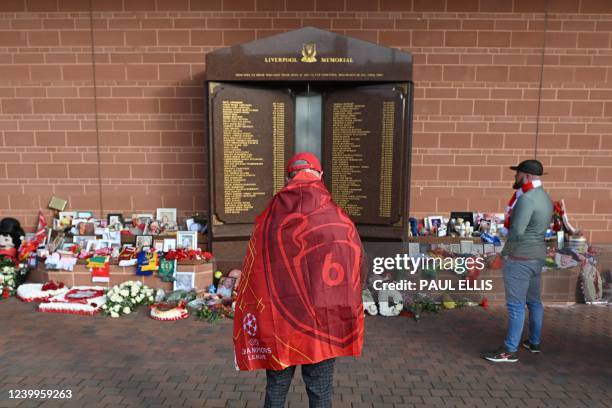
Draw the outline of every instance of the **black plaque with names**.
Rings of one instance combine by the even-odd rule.
[[[285,185],[285,165],[294,148],[294,101],[289,89],[266,89],[249,86],[210,82],[209,91],[212,116],[214,175],[214,212],[213,225],[218,224],[251,224],[257,215],[262,212],[271,197]]]
[[[403,207],[402,180],[404,176],[404,152],[406,148],[404,133],[405,89],[399,84],[380,85],[354,88],[329,92],[325,99],[324,108],[324,171],[326,183],[335,202],[339,204],[356,223],[361,224],[390,225],[399,221]]]

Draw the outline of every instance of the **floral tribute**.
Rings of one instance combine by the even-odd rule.
[[[99,312],[102,307],[106,303],[105,288],[97,286],[74,286],[69,290],[58,295],[54,296],[39,304],[38,309],[40,312],[73,314],[84,315],[93,315]]]
[[[25,302],[45,301],[52,297],[68,292],[69,289],[61,282],[50,281],[43,284],[37,283],[33,283],[23,284],[18,287],[16,295],[19,299]]]
[[[127,281],[111,288],[106,294],[106,301],[102,308],[102,313],[114,317],[118,317],[129,314],[138,306],[143,304],[146,305],[153,303],[155,295],[155,290],[150,288],[139,281]]]

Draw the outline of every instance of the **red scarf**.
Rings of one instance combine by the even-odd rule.
[[[361,272],[362,252],[360,240],[354,225],[345,213],[332,200],[329,192],[320,180],[305,172],[301,172],[274,196],[263,213],[257,217],[244,261],[242,277],[237,292],[233,332],[237,367],[242,370],[266,369],[279,370],[294,365],[315,363],[338,356],[357,356],[361,354],[364,330],[364,312],[361,297]]]
[[[17,259],[16,257],[17,253],[16,248],[12,247],[11,248],[1,249],[0,250],[0,256],[2,256],[7,259],[11,260],[14,264],[17,264]]]
[[[535,180],[525,184],[523,184],[521,188],[515,191],[509,202],[507,208],[506,206],[506,211],[504,223],[504,227],[509,228],[510,226],[510,219],[512,211],[518,200],[523,194],[535,188],[543,186],[540,180]]]

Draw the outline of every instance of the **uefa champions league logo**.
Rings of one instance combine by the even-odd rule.
[[[257,320],[254,314],[250,313],[246,313],[243,319],[243,330],[250,338],[246,339],[246,347],[242,347],[242,355],[248,360],[267,360],[272,352],[272,349],[264,344],[260,344],[260,340],[254,337],[257,335],[258,328],[257,325]]]
[[[251,313],[247,313],[243,319],[243,328],[246,333],[251,337],[255,337],[257,333],[257,321],[256,317],[252,314]]]

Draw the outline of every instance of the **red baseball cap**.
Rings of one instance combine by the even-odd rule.
[[[287,173],[289,174],[295,171],[306,169],[310,169],[322,172],[321,164],[317,158],[313,153],[307,152],[300,152],[289,159],[287,166]],[[306,161],[307,163],[298,164],[294,164],[295,162],[300,160]]]

